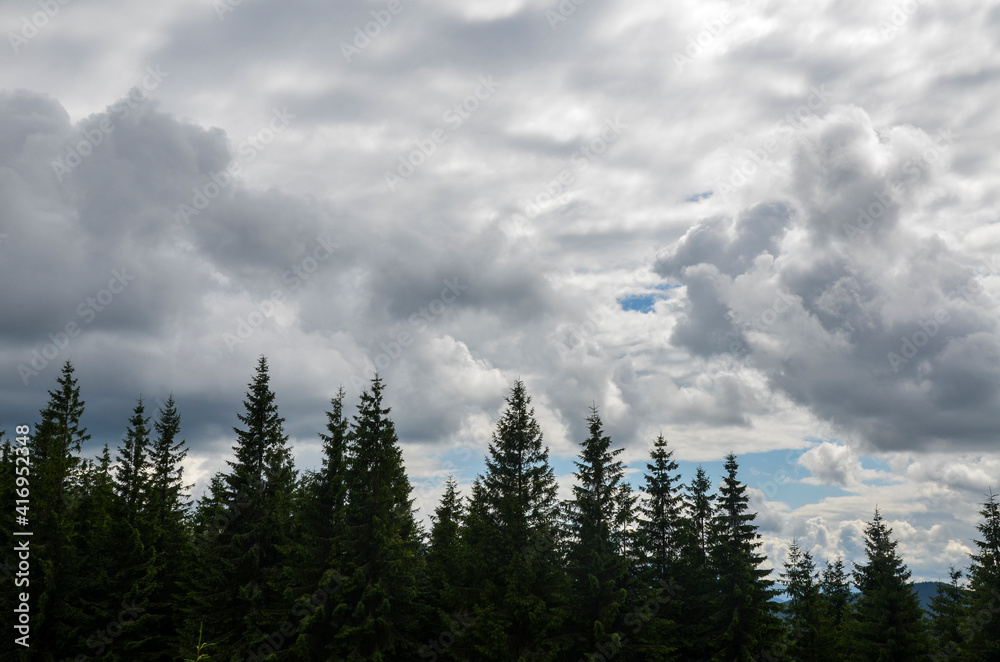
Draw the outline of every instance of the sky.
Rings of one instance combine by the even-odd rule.
[[[1000,487],[1000,277],[1000,42],[1000,4],[901,0],[680,2],[597,0],[184,0],[155,4],[107,0],[8,0],[0,8],[0,190],[0,425],[34,424],[66,359],[73,362],[86,406],[87,456],[117,445],[140,395],[153,411],[173,392],[190,452],[185,467],[196,497],[232,453],[234,424],[258,357],[265,355],[299,469],[317,468],[328,402],[343,385],[350,412],[376,368],[382,376],[421,517],[431,513],[449,474],[469,493],[512,383],[524,380],[566,498],[590,406],[596,405],[638,489],[652,441],[662,432],[688,481],[700,463],[718,483],[726,453],[738,454],[770,563],[779,566],[793,537],[818,559],[863,560],[863,528],[878,507],[916,580],[946,579],[949,565],[966,568],[985,494]]]

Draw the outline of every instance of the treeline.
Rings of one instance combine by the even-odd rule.
[[[818,566],[808,551],[792,541],[784,567],[774,578],[767,569],[746,486],[739,479],[737,457],[729,454],[719,489],[701,467],[686,485],[662,435],[653,442],[639,493],[626,482],[624,466],[594,407],[588,416],[589,434],[581,443],[571,500],[560,503],[546,445],[522,381],[514,382],[489,446],[484,469],[464,496],[450,479],[427,532],[415,519],[411,489],[380,377],[375,377],[349,417],[342,390],[332,399],[323,432],[323,465],[315,471],[296,472],[263,356],[249,385],[234,434],[234,459],[212,478],[206,497],[191,503],[181,464],[187,451],[173,397],[154,416],[139,399],[114,453],[106,444],[96,460],[80,457],[89,433],[80,425],[85,403],[68,361],[26,445],[7,437],[0,449],[0,493],[3,499],[5,660],[56,662],[95,659],[133,662],[187,660],[513,661],[680,660],[700,661],[801,660],[909,661],[922,659],[995,662],[1000,658],[1000,506],[991,494],[985,503],[966,587],[958,570],[935,597],[931,616],[924,615],[890,530],[877,510],[865,531],[866,556],[848,571],[842,558]],[[19,570],[14,531],[31,530],[29,571]],[[13,643],[25,618],[15,610],[27,591],[30,650]],[[27,496],[29,506],[15,512],[15,499]],[[774,600],[784,590],[788,603]]]

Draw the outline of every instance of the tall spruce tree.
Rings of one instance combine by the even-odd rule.
[[[646,468],[642,490],[646,495],[639,508],[636,537],[637,543],[636,559],[640,589],[635,603],[655,605],[656,609],[651,609],[631,627],[633,637],[644,659],[666,658],[676,646],[684,647],[684,641],[678,641],[678,620],[685,611],[685,587],[691,577],[685,553],[686,536],[685,507],[677,464],[662,433],[654,442]],[[689,654],[688,650],[681,650],[681,655]]]
[[[810,552],[801,548],[794,539],[790,545],[781,578],[788,600],[784,606],[786,614],[784,624],[788,634],[788,653],[792,659],[804,662],[835,661],[839,659],[836,648],[835,626],[823,599],[818,573]]]
[[[731,453],[726,457],[725,467],[726,473],[719,491],[719,497],[711,529],[711,553],[712,565],[718,577],[719,601],[713,618],[715,651],[713,659],[722,662],[748,662],[772,650],[778,642],[780,631],[776,604],[773,599],[777,593],[768,577],[770,571],[759,567],[767,558],[758,552],[762,544],[755,524],[756,513],[750,511],[746,487],[738,479],[738,465],[736,456]]]
[[[383,408],[383,382],[377,374],[363,394],[350,431],[345,514],[344,581],[338,592],[332,618],[335,635],[333,658],[359,662],[363,660],[375,662],[413,659],[417,648],[417,627],[421,615],[417,602],[417,577],[422,572],[420,552],[421,534],[413,515],[410,483],[406,475],[401,452],[389,408]]]
[[[839,557],[832,562],[828,560],[822,574],[821,589],[828,615],[833,619],[833,625],[839,629],[852,604],[852,596],[850,586],[850,578],[846,573],[843,559]]]
[[[573,487],[573,499],[566,504],[569,533],[568,540],[568,569],[572,582],[571,605],[568,634],[573,638],[568,652],[571,657],[606,656],[619,652],[625,627],[623,610],[628,593],[625,587],[630,562],[621,554],[619,526],[621,501],[620,494],[623,487],[624,465],[618,458],[624,448],[611,449],[611,438],[605,434],[597,409],[594,405],[587,420],[589,435],[582,443],[575,475],[577,482]]]
[[[289,570],[292,595],[298,599],[293,612],[300,618],[299,637],[295,647],[297,654],[307,659],[318,659],[335,651],[334,630],[331,626],[331,611],[338,602],[336,594],[341,586],[347,548],[345,544],[345,511],[347,498],[350,422],[343,413],[345,390],[341,387],[331,401],[327,416],[326,433],[319,433],[323,446],[322,466],[318,472],[309,472],[303,477],[296,499],[297,534],[301,538],[292,547],[292,563]]]
[[[699,465],[696,470],[696,474],[689,487],[687,500],[685,504],[686,509],[685,528],[685,554],[690,562],[701,567],[708,567],[711,545],[711,536],[712,520],[715,507],[716,495],[712,493],[712,483],[703,467]]]
[[[150,545],[156,556],[156,585],[150,596],[148,612],[153,623],[148,648],[156,652],[147,659],[165,662],[174,659],[170,652],[176,650],[183,644],[178,635],[183,629],[183,611],[177,607],[184,601],[184,578],[193,561],[192,541],[187,521],[188,496],[182,463],[187,454],[186,442],[180,438],[180,416],[171,393],[159,410],[154,426],[155,437],[149,450],[148,463],[151,471],[147,485],[146,516],[150,530]]]
[[[981,536],[974,541],[978,552],[971,555],[972,563],[969,573],[970,606],[969,615],[963,628],[963,637],[968,659],[977,662],[1000,659],[1000,617],[997,612],[1000,605],[1000,504],[992,491],[980,511],[983,520],[976,526]]]
[[[699,465],[682,498],[682,514],[679,528],[681,551],[678,561],[677,583],[679,588],[673,611],[676,615],[678,656],[682,659],[709,659],[715,651],[713,640],[713,618],[717,608],[719,591],[715,571],[711,564],[711,530],[716,498],[711,481],[703,467]]]
[[[77,606],[81,583],[78,577],[82,561],[76,550],[77,539],[75,505],[80,495],[82,445],[91,438],[81,423],[84,407],[72,364],[67,360],[57,380],[57,388],[49,391],[49,400],[30,440],[31,482],[31,506],[30,529],[34,534],[31,539],[32,557],[30,580],[34,629],[31,638],[30,659],[50,662],[75,653],[79,632],[89,624]]]
[[[560,550],[559,514],[554,473],[548,461],[548,452],[523,382],[517,379],[506,401],[507,405],[498,422],[488,449],[485,472],[474,484],[465,534],[468,544],[469,571],[476,597],[473,604],[474,620],[456,645],[456,658],[472,661],[558,660],[566,642],[558,636],[565,617],[566,584]]]
[[[896,550],[898,542],[892,539],[892,532],[876,507],[874,517],[865,530],[865,547],[867,563],[854,563],[854,583],[859,591],[853,611],[849,632],[852,644],[851,659],[860,662],[900,662],[917,659],[927,653],[926,625],[922,608],[910,578],[911,574]]]
[[[149,466],[148,457],[150,441],[149,417],[145,415],[145,406],[140,396],[129,421],[126,434],[118,451],[114,476],[115,493],[121,508],[120,515],[127,523],[136,526],[144,511],[149,490]]]
[[[290,613],[291,604],[284,599],[283,568],[285,557],[281,550],[288,544],[291,499],[296,479],[287,439],[270,384],[267,361],[262,355],[244,401],[244,413],[237,416],[245,428],[235,427],[234,460],[227,462],[230,470],[213,480],[212,491],[201,514],[212,518],[199,526],[206,542],[198,545],[196,587],[191,598],[195,606],[188,622],[188,640],[194,640],[200,623],[204,622],[205,637],[217,644],[212,658],[224,660],[264,659],[291,643],[280,630]]]
[[[950,566],[949,571],[950,583],[939,583],[937,593],[932,597],[930,605],[930,632],[932,640],[932,659],[962,659],[964,655],[963,628],[969,620],[969,593],[958,583],[964,573]]]
[[[462,588],[468,585],[462,561],[466,557],[461,531],[465,518],[465,505],[453,476],[446,480],[444,492],[433,516],[427,555],[427,580],[425,589],[428,604],[432,606],[433,613],[429,614],[424,631],[431,633],[422,643],[418,653],[422,659],[453,660],[451,645],[455,636],[463,631],[471,619],[471,613],[463,611],[465,593]]]

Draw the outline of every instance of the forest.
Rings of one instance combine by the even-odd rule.
[[[1000,661],[1000,503],[985,494],[970,567],[953,572],[924,611],[891,530],[876,508],[866,527],[863,559],[816,559],[793,539],[781,567],[769,570],[736,455],[727,456],[723,475],[715,478],[700,468],[684,482],[665,438],[652,441],[641,484],[632,487],[596,407],[589,409],[587,438],[580,440],[571,500],[560,501],[547,447],[523,381],[514,381],[495,426],[482,470],[466,495],[450,479],[427,527],[419,521],[381,376],[373,377],[352,413],[341,388],[327,410],[320,468],[297,471],[270,381],[267,359],[259,358],[233,429],[233,459],[213,477],[203,498],[193,500],[181,464],[188,452],[174,397],[153,413],[138,399],[118,444],[91,458],[81,454],[90,437],[83,424],[85,403],[72,364],[67,362],[29,434],[4,435],[0,453],[3,534],[4,660],[51,662],[102,660],[130,662],[211,661],[647,661],[892,660]]]

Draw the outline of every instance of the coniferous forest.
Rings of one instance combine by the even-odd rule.
[[[449,480],[428,530],[416,519],[407,475],[381,378],[376,376],[354,406],[340,389],[326,413],[321,468],[297,471],[263,356],[253,373],[233,430],[233,461],[212,477],[207,494],[194,502],[181,466],[187,452],[182,415],[172,397],[156,412],[138,399],[115,449],[106,445],[95,459],[81,454],[90,436],[84,427],[85,393],[68,361],[29,435],[3,438],[0,467],[4,525],[3,600],[6,633],[19,632],[21,593],[28,593],[30,649],[6,641],[2,659],[47,662],[98,660],[138,662],[288,660],[455,661],[702,660],[1000,661],[1000,504],[992,494],[984,497],[975,554],[940,589],[925,613],[891,530],[876,508],[867,526],[863,559],[817,559],[792,540],[784,564],[772,573],[767,565],[736,455],[728,455],[723,476],[681,476],[666,438],[653,439],[640,485],[626,483],[621,447],[605,433],[597,407],[588,411],[588,436],[580,440],[571,500],[560,502],[546,444],[523,382],[514,382],[494,430],[482,472],[465,495]],[[31,527],[29,571],[20,572],[15,518],[27,512]],[[27,494],[31,509],[15,511],[12,504]]]

